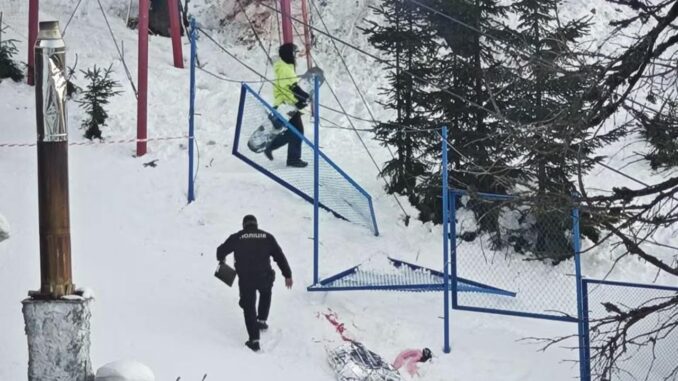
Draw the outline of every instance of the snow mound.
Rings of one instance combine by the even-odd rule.
[[[0,242],[4,241],[10,237],[9,232],[9,224],[7,220],[0,214]]]
[[[76,290],[77,292],[82,298],[87,299],[91,299],[95,298],[95,296],[94,292],[91,288],[83,287],[81,288],[79,288]]]
[[[155,381],[155,377],[150,368],[139,362],[131,360],[124,360],[110,363],[103,366],[97,370],[95,381]]]

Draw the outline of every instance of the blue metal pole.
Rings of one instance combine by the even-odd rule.
[[[574,207],[572,211],[572,221],[573,227],[572,232],[573,236],[572,238],[574,254],[576,284],[577,302],[578,324],[579,359],[580,365],[580,380],[589,380],[587,368],[585,337],[588,333],[585,329],[585,323],[584,298],[582,290],[582,279],[580,255],[580,248],[581,244],[580,239],[580,216],[578,207]]]
[[[591,381],[590,366],[590,347],[589,324],[589,313],[588,290],[588,282],[582,279],[582,303],[583,315],[580,319],[583,330],[583,339],[582,339],[584,354],[584,364],[582,368],[583,372],[580,378],[583,381]]]
[[[449,222],[450,230],[449,234],[450,252],[450,268],[451,278],[452,300],[452,309],[458,308],[458,277],[457,262],[456,239],[456,197],[457,193],[453,191],[451,193],[448,186],[449,204]]]
[[[189,159],[188,182],[188,203],[195,201],[194,186],[194,130],[195,98],[196,85],[195,82],[195,74],[197,51],[195,18],[191,18],[190,25],[191,28],[190,33],[191,53],[190,62],[190,91],[189,118],[188,151]]]
[[[444,276],[444,346],[443,351],[449,354],[451,350],[450,345],[449,318],[450,310],[449,302],[450,296],[449,251],[449,206],[448,171],[447,128],[445,125],[442,129],[442,190],[443,228]]]
[[[312,105],[313,109],[314,131],[314,263],[313,284],[317,286],[319,279],[319,198],[319,141],[320,137],[319,128],[319,89],[320,85],[318,77],[314,77],[314,86],[313,101]]]

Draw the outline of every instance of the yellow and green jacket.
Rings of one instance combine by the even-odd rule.
[[[293,64],[289,64],[280,59],[274,63],[274,72],[275,76],[273,92],[274,98],[273,106],[277,107],[282,104],[295,105],[297,100],[291,88],[298,82],[298,78],[295,72],[295,68]]]

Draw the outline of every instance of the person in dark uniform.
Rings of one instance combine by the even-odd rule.
[[[255,352],[260,350],[260,331],[268,328],[266,321],[268,317],[271,303],[272,290],[275,274],[270,262],[270,256],[276,262],[285,279],[285,285],[288,289],[292,287],[293,283],[291,270],[286,258],[273,235],[258,229],[257,219],[252,215],[247,215],[242,219],[243,230],[229,236],[227,240],[217,248],[217,260],[222,263],[230,253],[234,253],[235,261],[235,270],[238,276],[238,282],[240,294],[239,304],[243,310],[245,322],[249,338],[245,345]],[[259,302],[257,307],[257,291],[259,295]]]

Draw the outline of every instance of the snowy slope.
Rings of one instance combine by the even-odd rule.
[[[9,238],[10,236],[10,230],[9,223],[0,213],[0,242],[5,240]]]
[[[575,325],[459,312],[452,313],[453,352],[442,355],[442,294],[362,293],[310,294],[304,289],[312,280],[312,207],[230,155],[240,85],[216,80],[199,71],[197,135],[200,153],[196,203],[185,206],[187,159],[184,139],[150,143],[148,156],[133,159],[134,143],[72,146],[69,153],[71,216],[75,284],[95,291],[92,356],[94,368],[118,359],[137,359],[151,366],[158,380],[200,380],[249,379],[333,380],[325,359],[324,348],[338,344],[338,336],[318,314],[332,308],[347,325],[349,332],[390,361],[403,349],[429,346],[438,357],[421,368],[423,380],[569,380],[577,376],[577,365],[563,360],[576,358],[576,353],[562,347],[539,353],[539,346],[517,340],[524,338],[574,334]],[[39,271],[35,148],[0,148],[0,211],[12,224],[12,237],[0,245],[0,380],[25,380],[27,356],[20,302],[30,290],[39,288]],[[405,228],[393,198],[383,193],[382,184],[352,131],[325,129],[322,138],[324,150],[373,195],[382,237],[372,237],[368,231],[322,214],[324,276],[370,259],[388,255],[440,269],[442,260],[440,227],[414,222]],[[274,233],[288,256],[296,282],[291,292],[276,283],[270,324],[274,327],[262,337],[263,354],[254,354],[242,347],[246,337],[236,289],[228,289],[211,276],[215,265],[214,248],[239,227],[243,214],[257,214],[262,228]],[[95,2],[83,2],[66,35],[69,65],[78,57],[78,69],[111,63],[126,94],[111,101],[109,126],[104,133],[110,140],[133,139],[136,127],[135,100]],[[188,104],[188,71],[172,68],[169,39],[150,38],[149,136],[154,137],[177,137],[185,135]],[[33,88],[5,81],[0,84],[0,142],[22,143],[35,141]],[[193,0],[200,22],[240,57],[264,72],[266,57],[250,39],[244,42],[238,37],[249,34],[245,23],[237,17],[218,33],[216,29],[227,4]],[[331,30],[367,48],[355,25],[367,12],[365,2],[331,2],[325,10]],[[350,112],[367,116],[353,88],[325,40],[317,56]],[[234,79],[259,79],[202,38],[199,55],[207,68]],[[125,42],[125,56],[136,82],[136,32],[124,28],[122,3],[109,0],[103,2],[116,37]],[[379,80],[374,78],[374,64],[347,49],[348,60],[370,101],[377,99]],[[56,17],[64,24],[77,1],[42,0],[42,18]],[[82,115],[74,101],[69,103],[70,141],[83,142],[79,125]],[[652,279],[653,272],[630,260],[619,269],[619,277],[633,274],[635,280]],[[598,276],[609,266],[610,260],[588,258],[584,266],[588,274]],[[381,163],[389,154],[374,141],[367,141]],[[321,97],[329,106],[334,104],[325,87]],[[141,164],[157,159],[155,169]],[[327,117],[345,125],[339,115]],[[571,272],[566,262],[560,271]],[[379,116],[385,114],[372,102]]]

